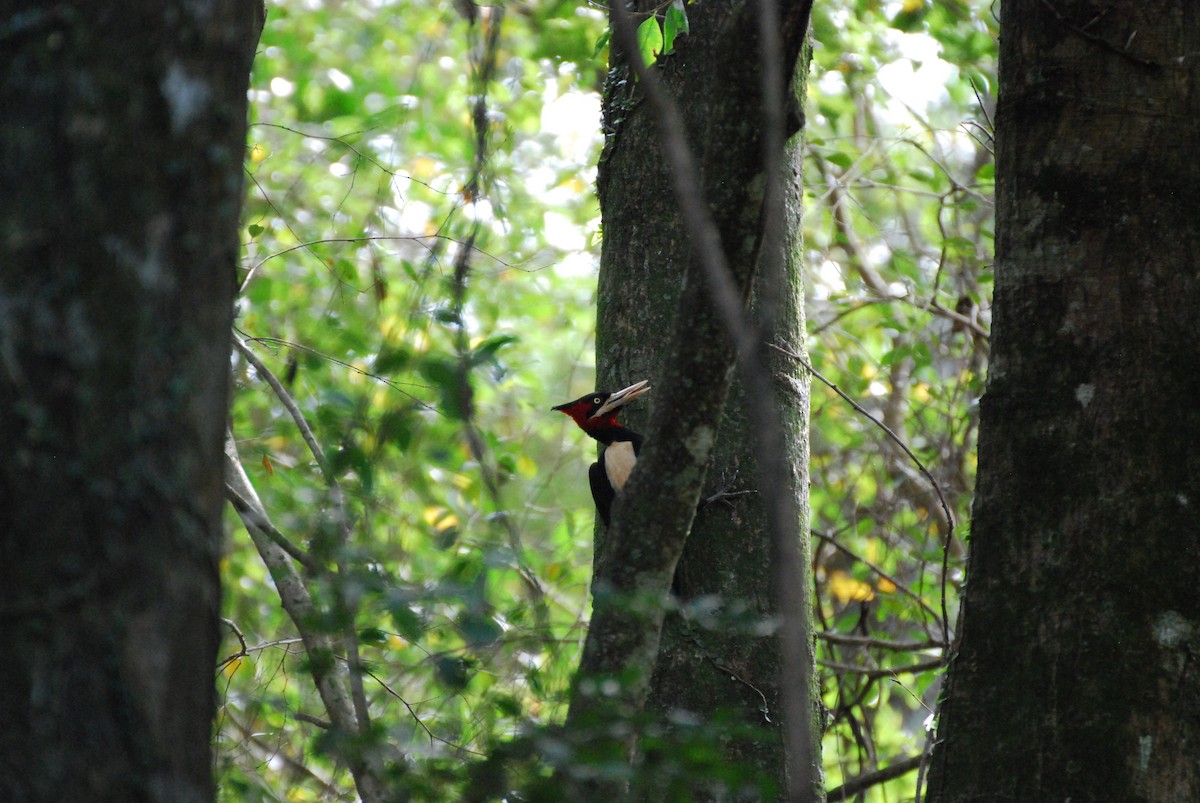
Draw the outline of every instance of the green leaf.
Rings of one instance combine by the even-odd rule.
[[[611,28],[604,31],[597,39],[593,53],[593,58],[598,58],[606,46],[607,47],[611,38]]]
[[[892,27],[900,31],[908,33],[916,32],[921,30],[923,21],[928,13],[928,9],[923,6],[917,6],[911,10],[901,10],[892,20]],[[905,4],[906,7],[914,4]]]
[[[464,402],[463,388],[460,384],[459,370],[456,362],[446,357],[436,356],[429,356],[422,361],[419,372],[437,388],[440,397],[439,409],[449,417],[455,419],[462,419],[466,413]]]
[[[442,323],[454,325],[461,325],[461,318],[458,312],[452,307],[446,306],[442,306],[434,309],[432,313],[434,319]]]
[[[479,645],[485,645],[492,644],[503,635],[503,631],[490,616],[472,612],[464,612],[456,623],[463,638],[468,644]]]
[[[387,604],[389,613],[399,635],[411,643],[419,640],[423,632],[423,625],[420,616],[409,607],[406,603],[399,599],[390,599]]]
[[[495,362],[497,353],[502,347],[518,342],[518,337],[511,335],[500,335],[486,339],[475,349],[471,357],[471,365],[477,365]]]
[[[341,476],[352,470],[358,477],[363,486],[363,490],[369,493],[373,489],[374,467],[369,457],[358,443],[347,438],[339,449],[335,451],[330,459],[331,470],[337,475]]]
[[[669,54],[673,52],[676,38],[681,35],[686,36],[689,32],[689,25],[683,0],[675,0],[666,12],[663,27],[663,54]]]
[[[369,644],[378,645],[386,643],[387,639],[387,635],[381,629],[374,627],[363,628],[359,632],[359,639],[364,644]]]
[[[646,65],[653,65],[657,55],[663,48],[663,33],[658,20],[654,17],[650,17],[638,26],[637,37],[641,58]]]
[[[353,261],[343,258],[338,258],[330,264],[333,274],[344,282],[352,284],[358,281],[358,270],[357,266]]]
[[[413,356],[411,350],[406,346],[402,344],[395,346],[384,346],[376,357],[374,365],[375,372],[382,375],[392,375],[402,370],[408,366]]]
[[[463,691],[470,679],[469,669],[473,663],[466,659],[445,656],[437,659],[434,665],[437,679],[444,685],[455,691]]]
[[[511,717],[517,717],[521,716],[522,710],[521,702],[513,696],[505,694],[501,694],[496,696],[493,700],[494,705],[501,714]]]
[[[376,431],[376,436],[379,441],[394,443],[399,449],[404,450],[409,447],[415,434],[415,423],[409,409],[403,408],[388,411],[381,416]]]
[[[250,237],[252,238],[256,237],[260,234],[265,230],[261,225],[255,224],[250,224],[247,228]]]
[[[845,153],[839,152],[832,152],[825,155],[827,161],[835,165],[844,169],[850,168],[853,164],[853,160],[851,156]]]

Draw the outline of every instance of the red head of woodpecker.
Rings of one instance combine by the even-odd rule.
[[[582,430],[605,446],[597,462],[590,467],[589,476],[593,497],[602,520],[607,527],[612,501],[623,487],[636,462],[642,441],[642,436],[622,426],[617,420],[618,414],[625,405],[651,390],[647,379],[614,392],[597,391],[552,408],[571,417]]]

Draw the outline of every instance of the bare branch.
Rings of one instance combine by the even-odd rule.
[[[217,667],[218,671],[227,665],[238,659],[247,655],[248,651],[247,645],[244,634],[235,622],[231,619],[222,617],[221,621],[229,627],[234,633],[240,644],[240,648],[237,652],[218,662]]]
[[[887,767],[868,773],[860,775],[847,781],[841,786],[830,790],[827,795],[827,803],[834,803],[846,800],[860,794],[871,787],[902,776],[918,768],[923,759],[923,755],[915,755],[892,761]]]
[[[851,664],[821,660],[817,662],[819,666],[841,673],[855,674],[870,679],[876,679],[886,677],[892,677],[902,674],[917,674],[944,668],[947,662],[945,658],[938,658],[901,667],[878,667],[874,668]]]
[[[829,643],[855,647],[870,648],[876,648],[900,652],[911,652],[941,648],[942,644],[930,640],[901,642],[867,636],[863,636],[827,631],[818,631],[816,635],[818,639]]]

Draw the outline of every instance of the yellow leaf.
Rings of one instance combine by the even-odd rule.
[[[882,593],[891,593],[897,591],[897,586],[889,580],[885,578],[880,578],[876,585],[877,590]]]
[[[459,521],[452,511],[442,506],[432,506],[425,509],[423,516],[424,521],[430,526],[436,528],[439,532],[458,526]]]
[[[564,187],[578,193],[585,193],[588,189],[588,185],[577,175],[572,175],[559,184],[558,187]]]
[[[256,143],[251,147],[249,156],[250,160],[253,164],[259,164],[265,160],[269,154],[268,148],[258,143]]]
[[[842,570],[832,571],[827,581],[827,586],[832,597],[840,603],[844,604],[851,601],[869,601],[875,598],[875,591],[870,585],[854,578]]]
[[[924,4],[924,0],[904,0],[902,8],[902,12],[907,13],[913,13],[923,8]]]
[[[268,473],[269,476],[273,476],[274,472],[273,466],[269,456],[263,454],[261,463]]]
[[[242,657],[238,657],[225,664],[221,671],[227,678],[231,678],[235,674],[242,664],[244,659]]]
[[[431,158],[422,156],[413,160],[410,171],[414,177],[424,180],[431,178],[437,170],[437,163]]]
[[[313,791],[301,786],[297,785],[289,788],[284,798],[292,803],[307,803],[307,801],[312,801],[316,799]]]

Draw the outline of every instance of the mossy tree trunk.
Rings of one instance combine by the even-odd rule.
[[[1200,316],[1200,56],[1200,7],[1179,3],[1012,0],[1003,6],[997,144],[997,250],[992,363],[980,430],[979,471],[960,644],[952,663],[935,747],[928,800],[942,802],[1059,800],[1200,801],[1200,527],[1196,522],[1200,493],[1200,376],[1196,358]]]
[[[728,481],[731,491],[756,489],[759,469],[744,381],[734,374],[734,349],[698,263],[697,244],[677,203],[663,122],[616,47],[605,99],[606,146],[598,180],[604,229],[598,312],[598,386],[611,389],[648,377],[656,389],[625,416],[631,427],[648,435],[639,469],[616,509],[613,538],[597,531],[597,608],[612,586],[643,597],[632,605],[648,615],[625,624],[652,634],[645,640],[604,633],[596,640],[615,651],[637,641],[642,651],[634,666],[648,707],[667,745],[689,740],[717,742],[723,763],[744,765],[757,780],[754,793],[782,794],[786,784],[780,691],[782,659],[779,638],[763,625],[779,613],[772,587],[772,546],[763,499],[752,494],[696,511],[697,501]],[[699,182],[736,286],[763,340],[773,337],[799,353],[803,348],[803,312],[799,259],[800,144],[798,103],[803,83],[797,65],[807,26],[808,5],[791,2],[779,10],[782,72],[787,79],[786,98],[764,98],[757,3],[689,4],[690,34],[654,68],[681,109],[688,142],[698,164]],[[777,362],[760,342],[786,434],[784,478],[800,535],[790,546],[807,572],[807,380],[794,365]],[[685,791],[698,800],[729,794],[728,778],[687,764],[685,750],[639,753],[635,790],[649,799]],[[764,153],[768,103],[782,103],[789,111],[788,141],[781,154],[786,236],[764,239]],[[808,673],[806,727],[811,737],[805,752],[815,750],[815,696]],[[675,575],[676,600],[686,613],[664,615],[660,603]],[[801,642],[812,645],[809,621],[788,623],[803,630]],[[787,265],[782,275],[761,268],[773,258]],[[802,760],[818,774],[815,752]]]
[[[8,653],[0,668],[0,784],[5,801],[212,801],[211,729],[215,705],[214,672],[219,632],[222,444],[229,394],[229,354],[249,70],[264,17],[258,0],[216,0],[207,4],[142,0],[123,3],[18,3],[0,16],[0,353],[0,622]]]

